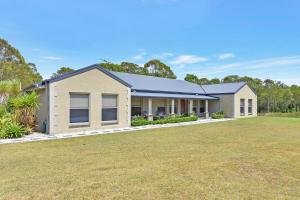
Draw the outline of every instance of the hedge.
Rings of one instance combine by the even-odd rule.
[[[131,122],[131,126],[138,126],[154,124],[159,124],[176,123],[192,121],[195,121],[199,118],[196,116],[186,116],[188,117],[182,116],[175,116],[173,117],[169,117],[161,119],[159,119],[152,121],[148,121],[147,119],[141,118],[137,118],[132,120]]]

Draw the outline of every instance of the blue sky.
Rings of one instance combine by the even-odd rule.
[[[269,78],[280,80],[288,84],[300,84],[300,1],[296,0],[269,1],[253,0],[249,1],[231,0],[112,0],[88,0],[84,1],[54,0],[49,1],[31,0],[0,0],[1,5],[0,20],[0,37],[7,40],[21,51],[27,62],[34,62],[43,76],[47,78],[61,66],[67,66],[77,69],[91,64],[98,63],[103,59],[113,62],[130,61],[139,64],[143,64],[150,59],[156,58],[160,59],[172,67],[179,79],[183,79],[186,73],[194,73],[200,77],[219,78],[232,74],[252,76],[264,79]]]

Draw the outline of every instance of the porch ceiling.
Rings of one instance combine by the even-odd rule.
[[[181,94],[163,93],[145,92],[131,92],[131,96],[136,97],[143,97],[160,98],[168,98],[185,99],[194,99],[211,100],[218,100],[218,98],[216,97],[209,96],[203,95],[199,95],[193,94],[195,95],[189,94]]]

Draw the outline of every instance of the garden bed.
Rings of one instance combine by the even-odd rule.
[[[168,116],[168,117],[161,119],[155,119],[157,120],[150,121],[142,117],[137,118],[132,120],[131,122],[131,126],[138,126],[149,125],[160,124],[175,123],[186,122],[199,120],[197,116]]]

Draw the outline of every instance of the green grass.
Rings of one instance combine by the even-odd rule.
[[[38,142],[4,145],[0,145],[0,199],[300,199],[300,119],[283,118],[259,117],[255,118],[209,124],[157,129],[106,135]]]
[[[266,113],[262,114],[263,116],[276,117],[283,117],[296,118],[300,118],[300,112],[292,112],[290,113]]]

